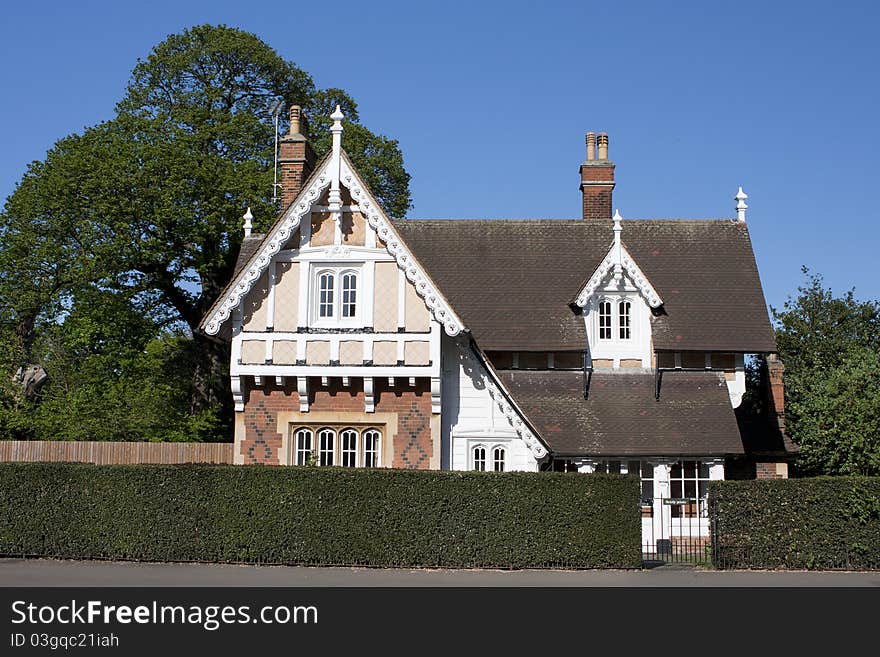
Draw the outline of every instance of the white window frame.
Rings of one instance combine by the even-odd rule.
[[[491,450],[491,459],[492,471],[497,472],[503,472],[507,471],[507,448],[503,445],[494,445]],[[499,470],[498,465],[499,461],[497,455],[499,451],[501,455],[500,462],[501,467]]]
[[[362,467],[382,467],[382,448],[383,430],[376,426],[363,426],[338,424],[292,425],[291,430],[292,457],[291,462],[295,465],[309,465],[316,462],[318,466]],[[354,436],[354,463],[348,462],[353,450],[345,448],[345,437],[350,431]],[[300,442],[300,435],[307,435],[309,440],[309,450],[302,449]],[[331,445],[322,445],[322,437],[325,433],[331,435]],[[372,441],[372,449],[367,449],[367,437]],[[332,463],[325,463],[327,455],[331,457]],[[369,460],[373,461],[370,465],[366,465]]]
[[[312,457],[314,444],[314,432],[311,428],[305,427],[297,427],[293,433],[295,458],[294,461],[296,465],[309,465]],[[308,449],[303,449],[300,444],[300,434],[308,436]]]
[[[340,455],[339,464],[344,467],[359,467],[360,463],[359,455],[360,437],[360,432],[352,427],[347,427],[338,432],[339,440],[339,451]],[[354,444],[353,449],[350,447],[346,448],[346,438],[353,436]],[[352,462],[348,463],[349,458]]]
[[[365,299],[363,263],[339,265],[323,263],[313,263],[310,277],[312,301],[310,305],[311,325],[321,327],[355,327],[361,325],[360,317],[362,316]],[[321,317],[321,280],[324,275],[332,276],[333,285],[332,316]],[[355,295],[353,316],[343,317],[343,281],[347,275],[353,275],[355,280],[354,297]]]
[[[489,453],[486,446],[483,444],[478,444],[471,447],[470,454],[471,468],[472,470],[482,472],[487,471]],[[477,458],[478,449],[481,453],[481,459]],[[481,462],[482,467],[477,467],[477,462]]]
[[[361,445],[362,443],[361,453],[363,454],[362,467],[380,467],[381,459],[381,448],[382,432],[378,429],[372,427],[364,429],[361,433]],[[367,448],[367,435],[372,433],[373,447],[369,451]],[[372,455],[373,464],[367,466],[367,457],[368,453]]]
[[[322,427],[316,432],[317,440],[318,465],[327,467],[336,465],[336,447],[338,434],[338,430],[328,427]],[[324,435],[329,433],[331,437],[329,450],[325,449],[323,440]],[[328,453],[330,457],[330,463],[325,463],[325,457]]]
[[[614,334],[614,303],[608,298],[603,297],[598,300],[597,307],[597,336],[600,341],[609,342],[613,340]],[[607,327],[603,326],[603,307],[607,304],[608,310],[608,323]],[[608,337],[603,337],[603,329],[608,328]]]
[[[636,336],[638,324],[635,320],[635,310],[637,305],[633,296],[628,294],[620,295],[606,294],[599,297],[596,301],[594,317],[594,329],[597,342],[608,344],[620,344],[633,345],[637,343]],[[609,304],[609,337],[602,337],[602,305]],[[628,304],[627,316],[628,320],[626,327],[621,323],[621,308],[622,304]],[[630,336],[623,338],[620,334],[622,328],[627,328]]]
[[[628,298],[622,298],[617,301],[617,318],[618,320],[617,335],[618,340],[628,342],[632,340],[633,336],[632,325],[633,327],[632,316],[633,302]],[[625,329],[628,334],[624,337],[622,334]],[[624,307],[626,308],[626,313],[622,312]],[[626,320],[624,324],[624,316]]]

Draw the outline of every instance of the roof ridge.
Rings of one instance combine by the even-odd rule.
[[[581,219],[561,218],[465,218],[450,217],[444,218],[428,217],[426,218],[395,218],[391,220],[396,223],[405,222],[411,223],[452,222],[463,222],[474,223],[483,222],[488,223],[492,222],[505,223],[565,223],[589,225],[595,225],[601,222]],[[733,218],[727,217],[711,218],[694,218],[658,217],[642,218],[637,217],[623,219],[623,223],[632,222],[675,222],[679,223],[718,222],[731,222],[742,223]],[[607,225],[611,225],[610,218]]]

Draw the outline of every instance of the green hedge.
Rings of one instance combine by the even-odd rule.
[[[553,473],[470,473],[301,467],[227,466],[106,466],[47,463],[0,463],[0,555],[159,561],[253,562],[259,563],[428,567],[634,567],[641,566],[638,480],[634,477]]]
[[[710,513],[715,523],[714,560],[716,567],[729,568],[862,569],[880,569],[880,477],[819,477],[804,479],[709,482]]]

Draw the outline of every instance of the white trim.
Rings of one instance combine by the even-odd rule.
[[[607,277],[614,269],[618,263],[628,274],[630,279],[652,308],[656,308],[662,305],[663,301],[646,276],[638,266],[623,245],[620,244],[620,263],[617,262],[615,245],[612,245],[607,254],[577,296],[576,303],[579,307],[585,308]]]
[[[341,163],[341,175],[353,198],[357,201],[366,217],[369,225],[373,227],[389,253],[395,257],[399,268],[405,271],[407,277],[414,285],[417,293],[424,301],[436,320],[443,325],[447,334],[452,337],[467,330],[463,323],[439,291],[400,237],[380,206],[371,195],[356,171],[350,164],[345,155]]]
[[[305,376],[296,376],[297,384],[297,388],[299,399],[300,412],[309,412],[309,393],[308,378]]]
[[[539,438],[531,429],[525,420],[525,416],[512,399],[508,392],[494,376],[490,367],[482,363],[474,363],[482,368],[486,372],[485,387],[496,406],[522,441],[530,451],[536,460],[541,461],[548,455],[548,451]],[[467,338],[460,338],[455,341],[463,363],[476,361],[476,356],[469,347]]]
[[[369,226],[373,228],[389,254],[394,257],[400,269],[415,286],[416,291],[436,320],[443,325],[447,334],[454,337],[467,329],[404,243],[377,201],[373,197],[345,154],[340,150],[338,155],[328,158],[310,184],[289,207],[266,236],[256,256],[250,261],[250,265],[241,271],[217,308],[206,318],[204,329],[207,334],[216,335],[224,323],[266,269],[272,257],[279,252],[319,198],[324,189],[332,184],[336,186],[341,176],[353,198],[365,215]],[[336,209],[336,199],[331,197],[330,204]]]
[[[375,323],[374,314],[375,282],[375,261],[366,261],[362,268],[362,284],[359,288],[357,294],[356,306],[358,311],[364,319],[364,323],[368,324],[371,326]]]
[[[240,376],[231,376],[231,387],[233,398],[235,412],[244,412],[244,395]]]
[[[405,328],[405,320],[406,314],[405,310],[406,296],[405,292],[406,280],[406,276],[402,269],[398,269],[397,302],[397,324],[398,328]]]
[[[371,413],[375,412],[374,377],[364,377],[363,382],[365,405],[365,413]]]
[[[272,258],[287,242],[305,215],[309,214],[310,207],[317,201],[324,189],[330,185],[330,173],[333,163],[330,157],[307,188],[300,193],[299,200],[291,204],[282,217],[266,236],[256,257],[252,258],[250,266],[242,270],[236,278],[235,282],[219,306],[209,317],[205,325],[205,332],[210,335],[216,335],[233,310],[247,294],[268,266]]]
[[[237,366],[235,376],[255,376],[263,377],[272,376],[321,377],[325,379],[329,377],[337,378],[345,376],[354,377],[412,377],[416,378],[438,376],[438,368],[433,364],[429,366],[358,366],[298,365],[268,365],[253,364]]]
[[[277,266],[274,258],[270,260],[268,268],[268,289],[266,320],[266,330],[272,330],[274,326],[276,288]],[[271,353],[267,352],[267,359],[271,357]]]

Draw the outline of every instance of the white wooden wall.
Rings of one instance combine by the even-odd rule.
[[[460,350],[455,341],[444,334],[441,345],[442,409],[442,451],[441,468],[447,470],[468,470],[472,468],[470,457],[471,449],[479,444],[486,446],[487,456],[491,457],[491,449],[502,445],[506,451],[506,471],[538,471],[538,464],[531,452],[517,435],[508,421],[499,410],[486,389],[486,371],[468,350]]]

